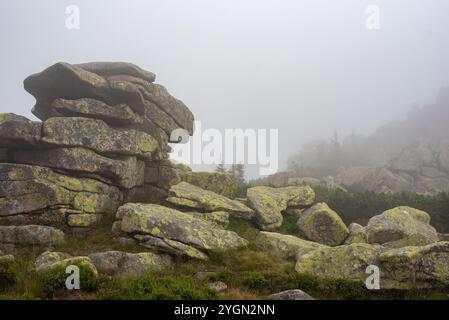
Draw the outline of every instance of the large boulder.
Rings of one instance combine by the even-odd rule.
[[[185,182],[181,182],[175,185],[170,188],[170,195],[167,199],[168,202],[180,207],[200,210],[205,212],[218,211],[224,211],[229,212],[232,216],[250,220],[254,215],[254,211],[242,203],[225,197],[208,190],[205,190]]]
[[[64,239],[64,233],[60,230],[49,226],[31,225],[27,225],[25,226],[0,226],[0,248],[6,252],[12,252],[21,247],[49,248],[63,243]]]
[[[327,204],[323,203],[318,203],[313,206],[302,213],[297,221],[297,225],[300,235],[309,240],[332,246],[336,246],[342,244],[349,235],[349,231],[344,222],[336,212],[329,208]]]
[[[0,113],[0,147],[11,148],[19,148],[17,147],[26,148],[35,147],[39,145],[41,138],[41,123],[33,122],[22,116],[16,115],[12,113]]]
[[[394,249],[389,250],[380,254],[379,259],[382,274],[381,281],[381,288],[408,289],[444,287],[449,286],[449,242],[440,242],[416,247],[412,246]]]
[[[278,254],[284,258],[293,258],[325,246],[318,243],[305,240],[299,238],[294,236],[271,232],[261,231],[258,235],[256,239],[256,243],[261,249],[269,251],[274,252]]]
[[[136,253],[130,253],[119,251],[108,251],[104,252],[94,253],[88,256],[99,272],[121,276],[138,276],[150,271],[161,270],[169,268],[172,266],[172,261],[170,257],[166,255],[159,255],[150,252]]]
[[[296,271],[303,274],[308,274],[316,276],[320,278],[343,279],[364,281],[368,275],[366,273],[366,268],[371,265],[376,265],[378,256],[382,250],[380,246],[359,243],[355,244],[333,247],[323,247],[300,256],[295,267]]]
[[[60,62],[24,80],[24,88],[36,98],[37,102],[32,112],[39,118],[45,120],[52,116],[52,102],[56,99],[61,98],[69,100],[88,98],[101,101],[111,106],[124,104],[129,105],[138,115],[144,115],[150,103],[160,110],[158,114],[151,114],[152,120],[157,120],[163,116],[175,123],[177,128],[186,129],[191,135],[193,131],[193,116],[189,109],[179,100],[170,95],[162,85],[151,83],[155,80],[153,74],[130,64],[119,62],[100,62],[76,65]]]
[[[313,204],[315,197],[314,191],[309,187],[294,187],[274,188],[263,186],[258,186],[247,189],[247,198],[249,206],[256,211],[255,218],[256,222],[261,229],[266,230],[272,230],[281,226],[283,219],[282,212],[290,207],[298,207],[300,208],[307,207]]]
[[[29,164],[57,169],[61,169],[76,174],[83,173],[87,176],[94,174],[100,176],[100,178],[111,184],[128,189],[144,184],[144,177],[145,163],[135,157],[129,156],[125,156],[110,158],[100,155],[93,151],[85,148],[76,147],[74,148],[64,148],[33,150],[24,150],[14,152],[14,161],[18,163]]]
[[[433,243],[438,241],[438,234],[434,228],[429,224],[430,220],[430,216],[426,212],[406,206],[401,206],[386,211],[379,215],[372,217],[369,221],[366,228],[369,243],[376,243],[391,247],[419,246]]]
[[[145,235],[160,239],[169,247],[171,241],[200,250],[224,250],[246,245],[247,241],[240,237],[234,232],[221,229],[215,227],[211,224],[203,220],[177,210],[154,204],[139,204],[129,203],[120,207],[117,212],[117,218],[121,220],[120,226],[122,231],[130,235],[136,235],[140,236]],[[142,238],[137,237],[136,239],[142,241]]]

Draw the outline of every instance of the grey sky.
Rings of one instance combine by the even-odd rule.
[[[205,128],[279,128],[281,164],[307,140],[330,136],[335,129],[342,135],[352,132],[369,134],[378,126],[392,119],[401,119],[412,104],[426,104],[433,100],[440,87],[449,85],[449,0],[327,0],[292,1],[288,0],[169,0],[121,1],[1,0],[0,6],[1,59],[0,64],[1,112],[13,112],[30,117],[34,99],[23,90],[22,82],[25,77],[59,61],[74,63],[93,61],[130,61],[156,73],[158,82],[166,86],[173,95],[185,102]],[[65,27],[65,7],[72,4],[78,5],[81,11],[81,29],[69,31]],[[381,30],[367,31],[365,7],[372,4],[380,8]]]

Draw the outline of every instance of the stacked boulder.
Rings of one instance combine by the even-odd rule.
[[[183,103],[170,95],[164,87],[155,83],[155,75],[130,63],[117,63],[97,62],[76,65],[58,63],[37,74],[28,77],[24,82],[24,88],[37,99],[32,112],[43,122],[33,121],[14,114],[0,114],[0,243],[11,245],[25,231],[26,226],[38,225],[65,230],[84,230],[90,227],[106,214],[115,214],[118,208],[126,202],[139,201],[147,202],[164,201],[172,184],[178,182],[180,173],[190,170],[168,160],[169,142],[180,142],[170,140],[173,131],[182,130],[187,134],[193,133],[193,115]],[[9,236],[11,226],[14,226],[14,237]]]

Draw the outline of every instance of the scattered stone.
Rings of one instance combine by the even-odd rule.
[[[282,213],[285,210],[290,207],[304,208],[312,205],[315,198],[314,191],[309,187],[296,187],[274,188],[263,186],[259,186],[257,187],[249,188],[247,191],[248,204],[256,212],[255,216],[256,222],[261,229],[266,230],[272,230],[281,226],[283,220]]]
[[[309,295],[301,290],[297,289],[293,289],[295,290],[288,290],[273,294],[268,297],[269,300],[316,300],[313,298]]]
[[[438,241],[438,234],[434,228],[429,224],[430,220],[430,216],[426,212],[409,207],[402,206],[388,210],[379,215],[372,217],[369,221],[366,228],[369,243],[376,243],[391,247],[419,246],[433,243]]]
[[[170,257],[166,255],[159,255],[149,252],[137,253],[137,254],[118,251],[106,251],[108,252],[93,253],[88,256],[99,272],[109,274],[124,276],[139,276],[149,271],[161,270],[172,267],[172,262]]]
[[[228,288],[227,284],[223,282],[219,281],[218,282],[214,282],[209,284],[209,288],[216,291],[220,293],[226,292]]]
[[[180,207],[194,209],[198,209],[206,212],[217,211],[224,211],[229,212],[231,216],[237,217],[249,220],[254,216],[254,211],[243,204],[237,201],[232,200],[208,190],[205,190],[185,182],[180,182],[170,188],[170,195],[167,199],[168,202]]]
[[[39,256],[38,256],[35,262],[35,269],[38,271],[48,270],[52,265],[63,260],[71,258],[71,254],[60,252],[56,252],[46,251]]]
[[[342,244],[349,234],[349,230],[348,229],[338,214],[327,206],[325,203],[318,203],[306,210],[301,214],[298,220],[297,225],[299,231],[306,239],[331,246],[336,246]]]
[[[190,171],[185,174],[184,181],[201,188],[205,190],[208,190],[231,199],[235,197],[238,187],[235,181],[227,175],[225,174],[214,172],[196,172]]]

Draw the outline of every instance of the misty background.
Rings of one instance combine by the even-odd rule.
[[[386,0],[382,1],[342,0],[277,1],[251,0],[192,0],[62,1],[2,0],[0,4],[1,68],[0,79],[1,97],[0,112],[12,112],[36,119],[30,112],[35,99],[23,90],[22,82],[28,75],[38,72],[59,61],[78,63],[93,61],[129,61],[157,74],[157,80],[190,108],[204,128],[279,129],[280,170],[285,169],[289,158],[297,153],[303,145],[318,139],[332,139],[336,134],[342,139],[349,135],[371,135],[379,127],[393,120],[405,120],[410,110],[434,103],[441,87],[449,87],[449,2],[445,0]],[[68,30],[65,25],[67,5],[77,5],[80,9],[81,30]],[[367,5],[377,5],[380,10],[380,30],[367,30]],[[258,172],[251,167],[247,175],[254,178]],[[205,170],[214,168],[200,166],[193,168]]]

